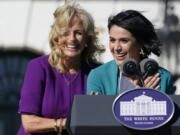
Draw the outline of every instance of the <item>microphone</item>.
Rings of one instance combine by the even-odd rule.
[[[135,77],[139,72],[139,67],[137,62],[133,59],[126,59],[128,60],[124,60],[122,66],[122,74],[128,77]]]
[[[158,70],[159,65],[158,64],[155,60],[148,58],[145,59],[140,62],[140,69],[143,76],[143,80],[144,79],[149,76],[156,74]]]
[[[133,77],[137,77],[139,80],[139,85],[143,87],[144,87],[144,79],[149,76],[156,74],[158,70],[159,65],[158,64],[155,60],[149,58],[145,58],[147,59],[143,59],[140,63],[137,63],[137,61],[133,59],[128,59],[123,62],[122,69],[122,74],[125,76],[133,78]]]

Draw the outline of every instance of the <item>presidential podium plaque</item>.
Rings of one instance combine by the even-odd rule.
[[[174,114],[175,109],[174,104],[171,98],[166,94],[154,89],[146,88],[136,88],[138,89],[128,90],[117,96],[113,103],[113,113],[116,119],[123,125],[132,129],[141,130],[152,130],[161,127],[169,122],[172,118]]]
[[[112,110],[113,110],[113,106],[114,102],[117,97],[118,96],[106,96],[102,95],[94,96],[82,95],[80,96],[76,96],[74,97],[74,101],[72,107],[71,114],[69,122],[69,128],[70,132],[74,135],[180,135],[180,95],[173,95],[169,96],[172,100],[174,104],[174,110],[173,115],[169,121],[165,124],[154,129],[143,130],[139,130],[127,127],[120,123],[115,117]]]

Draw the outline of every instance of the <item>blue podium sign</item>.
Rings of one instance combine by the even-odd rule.
[[[140,130],[148,130],[157,128],[162,126],[166,124],[172,117],[174,113],[174,104],[172,100],[171,100],[169,96],[157,90],[146,88],[140,88],[138,89],[130,90],[125,92],[121,94],[114,100],[113,107],[113,112],[116,119],[123,125],[130,128]]]

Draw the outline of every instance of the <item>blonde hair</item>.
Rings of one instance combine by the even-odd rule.
[[[93,63],[97,63],[97,56],[104,52],[105,51],[103,47],[104,46],[98,45],[98,43],[97,36],[95,32],[94,20],[93,19],[89,13],[83,9],[79,7],[79,5],[72,3],[65,2],[65,4],[61,7],[57,8],[55,12],[54,11],[54,16],[55,20],[50,33],[49,37],[49,41],[51,49],[51,52],[49,58],[49,63],[54,67],[60,72],[65,73],[67,72],[65,68],[65,66],[62,61],[65,59],[62,55],[61,51],[57,43],[57,36],[62,34],[67,31],[68,28],[71,20],[74,16],[78,17],[78,18],[82,24],[83,25],[86,37],[86,46],[83,51],[81,55],[82,61],[87,63],[88,64]]]

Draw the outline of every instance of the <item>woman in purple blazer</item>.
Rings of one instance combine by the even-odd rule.
[[[90,70],[98,65],[98,63],[95,57],[98,54],[104,51],[102,47],[98,45],[97,38],[95,34],[93,20],[90,14],[76,5],[75,3],[65,3],[64,6],[57,8],[54,14],[54,22],[52,26],[49,38],[50,45],[51,49],[51,53],[49,55],[40,57],[32,60],[28,65],[27,71],[24,80],[23,86],[21,90],[21,97],[19,105],[19,113],[21,114],[22,124],[19,130],[18,135],[34,135],[32,134],[41,135],[51,135],[59,133],[64,134],[68,134],[65,126],[68,115],[73,99],[74,95],[78,95],[85,94],[87,77]]]

